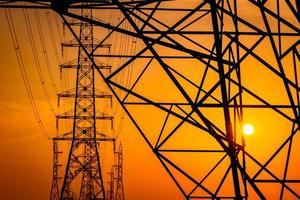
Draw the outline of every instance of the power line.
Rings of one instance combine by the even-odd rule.
[[[45,12],[48,24],[50,36],[51,41],[55,56],[56,60],[58,65],[61,64],[61,60],[59,56],[58,50],[56,44],[57,44],[56,41],[54,34],[54,31],[52,21],[50,18],[51,16],[50,17],[50,13],[51,12],[47,11]]]
[[[47,52],[47,50],[45,40],[42,29],[40,18],[39,14],[37,10],[34,10],[34,14],[36,21],[36,23],[38,31],[39,38],[41,42],[44,58],[49,75],[52,86],[53,87],[56,94],[58,93],[58,91],[55,82],[53,74],[51,68],[49,58]]]
[[[35,99],[32,93],[32,91],[25,68],[25,67],[18,40],[16,33],[15,27],[11,13],[10,9],[5,10],[5,14],[8,25],[9,30],[12,40],[16,55],[18,63],[27,94],[30,102],[31,107],[33,111],[35,117],[44,136],[48,139],[50,139],[50,138],[47,132],[39,114],[37,106],[35,102]]]
[[[54,114],[54,108],[50,100],[49,94],[47,89],[45,85],[45,80],[40,63],[39,58],[37,54],[37,50],[35,41],[33,35],[33,33],[30,20],[28,15],[28,11],[25,9],[23,9],[23,13],[27,30],[28,35],[31,48],[33,53],[35,64],[38,74],[39,79],[46,99],[49,106],[51,112]]]

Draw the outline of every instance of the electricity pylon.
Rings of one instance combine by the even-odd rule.
[[[108,76],[97,70],[115,95],[130,118],[178,188],[185,199],[300,199],[300,178],[297,172],[299,164],[298,158],[300,118],[299,69],[300,3],[296,0],[233,0],[165,1],[125,1],[111,0],[109,9],[113,9],[122,14],[123,20],[131,24],[126,27],[104,23],[100,20],[93,20],[77,14],[73,10],[79,7],[105,9],[105,1],[93,2],[88,5],[79,6],[79,2],[48,2],[48,4],[36,5],[34,1],[28,7],[51,7],[64,17],[69,17],[91,23],[98,27],[109,29],[114,33],[123,34],[136,38],[141,49],[133,54],[117,55],[129,59]],[[253,145],[241,134],[241,126],[247,119],[258,120],[266,129]],[[117,77],[136,62],[140,64],[134,68],[135,78],[132,84],[127,86],[118,81]],[[149,113],[148,120],[141,119],[141,114]],[[124,90],[125,96],[119,94],[116,90]],[[94,54],[94,57],[103,57],[106,55]],[[17,7],[26,7],[20,3]],[[169,18],[170,13],[176,13]],[[146,65],[140,65],[143,60]]]
[[[107,200],[125,200],[124,188],[123,183],[123,151],[121,143],[120,144],[118,150],[115,150],[114,154],[115,156],[115,163],[112,167],[111,172],[108,173],[110,178],[110,179],[108,182],[109,186],[107,192]]]
[[[63,47],[73,47],[78,48],[78,59],[63,64],[59,67],[71,69],[75,68],[77,72],[76,81],[76,88],[69,90],[58,95],[58,100],[61,98],[75,98],[75,103],[74,110],[66,112],[57,116],[57,120],[62,119],[73,119],[73,130],[60,136],[54,138],[55,143],[58,141],[71,141],[71,146],[67,162],[59,199],[77,199],[84,200],[97,199],[106,200],[105,191],[100,162],[99,151],[99,142],[104,141],[114,141],[114,139],[104,134],[97,131],[96,120],[110,120],[113,127],[113,118],[104,112],[100,112],[96,110],[95,98],[99,98],[112,99],[112,95],[106,93],[96,89],[95,84],[94,70],[96,66],[89,59],[85,52],[88,51],[91,57],[94,46],[94,40],[93,25],[85,22],[70,22],[66,21],[66,26],[79,26],[80,43],[73,40],[62,44]],[[57,176],[54,176],[51,198],[57,198]],[[81,10],[81,15],[92,19],[92,10]],[[57,160],[57,146],[54,146],[54,159]],[[54,164],[54,173],[57,174],[57,164]],[[97,66],[99,68],[109,69],[109,66],[105,65],[101,67]],[[79,186],[74,181],[81,178]],[[111,47],[107,44],[100,46],[106,48]]]
[[[114,182],[115,182],[114,179],[114,166],[112,166],[112,168],[110,172],[108,172],[109,178],[110,178],[108,182],[108,187],[106,195],[107,193],[107,200],[114,200],[114,187],[115,189]]]
[[[124,188],[123,183],[123,152],[122,145],[120,142],[119,149],[116,151],[115,152],[116,160],[116,164],[114,165],[116,173],[115,182],[116,188],[114,196],[114,200],[125,200]]]
[[[52,181],[52,185],[50,193],[50,200],[58,200],[59,198],[59,180],[62,178],[60,177],[59,176],[59,172],[58,174],[59,168],[61,165],[59,163],[59,154],[63,152],[59,152],[58,147],[57,140],[55,139],[53,139],[53,149],[52,147],[53,153],[53,164],[52,168],[53,172]]]

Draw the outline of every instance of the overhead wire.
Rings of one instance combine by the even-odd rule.
[[[108,53],[108,55],[114,54],[115,53],[116,45],[114,44],[119,44],[117,34],[113,34],[110,33],[109,29],[107,33],[107,34],[111,34],[109,37],[106,38],[107,42],[111,45],[110,49]],[[108,19],[108,23],[112,24],[113,26],[115,25],[117,20],[117,16],[115,10],[113,10],[113,11],[109,13]],[[117,60],[118,62],[118,59],[112,59],[109,56],[106,61],[107,64],[111,66],[112,66],[112,68],[110,72],[113,71],[116,65],[115,62]],[[114,117],[115,120],[115,111],[119,104],[113,103],[114,106],[112,110],[112,114]],[[112,133],[114,137],[114,130],[116,129],[113,129],[113,131]]]
[[[44,76],[39,59],[37,52],[36,44],[34,39],[34,35],[32,29],[31,23],[29,18],[28,11],[27,9],[23,9],[23,13],[26,27],[28,36],[29,37],[29,41],[32,51],[35,63],[36,68],[38,73],[39,80],[42,87],[43,91],[45,97],[51,112],[55,115],[54,112],[54,108],[51,102],[47,88],[45,85],[45,80]]]
[[[115,42],[116,44],[117,54],[123,55],[124,53],[124,37],[127,35],[117,33],[118,37],[119,36],[117,41]],[[121,84],[123,83],[124,79],[124,73],[125,69],[123,69],[120,73],[118,77],[117,76],[118,80],[117,81]],[[124,57],[119,57],[116,66],[117,64],[117,67],[121,66],[124,62]],[[122,13],[117,13],[120,15],[116,15],[118,16],[117,19],[120,19],[122,15],[121,14]],[[119,104],[117,104],[116,110],[116,114],[117,112],[118,114]],[[128,23],[126,20],[123,24],[124,27],[122,28],[126,28],[126,23]],[[118,94],[120,97],[122,92],[120,89]]]
[[[46,130],[46,129],[41,118],[36,104],[35,99],[33,95],[32,90],[27,74],[22,54],[20,48],[18,39],[15,28],[14,22],[11,13],[10,9],[5,9],[5,14],[7,22],[13,45],[16,54],[17,60],[21,74],[29,101],[35,117],[42,132],[44,136],[48,139],[50,139],[50,137]]]
[[[114,38],[112,46],[115,47],[115,52],[118,54],[122,55],[123,53],[124,35],[122,34],[116,33],[115,36],[117,38]],[[118,76],[116,81],[121,84],[122,84],[123,81],[124,71],[123,69]],[[121,121],[121,114],[120,117],[119,125],[117,129],[114,129],[113,135],[117,138],[119,137],[119,129]],[[116,67],[120,67],[123,62],[123,58],[122,57],[118,57],[116,63]],[[119,19],[120,21],[121,15],[118,11],[113,18],[114,19],[116,19],[116,22],[117,24]],[[119,103],[115,103],[116,106],[114,110],[114,113],[115,117],[118,113],[119,109]],[[117,93],[118,96],[121,96],[121,90],[118,90]],[[127,22],[126,20],[123,25]]]
[[[137,43],[137,39],[132,37],[129,38],[132,40],[128,41],[128,45],[125,46],[133,48],[129,49],[127,53],[130,55],[134,55],[135,51],[136,53]],[[127,78],[126,87],[129,88],[131,83],[132,83],[132,79],[134,64],[134,62],[130,62],[132,63],[128,66],[127,74]],[[117,131],[118,134],[120,134],[122,130],[124,122],[125,116],[125,111],[123,108],[121,112],[121,117],[118,130]],[[138,23],[137,19],[135,17],[134,19],[134,23]],[[130,45],[130,41],[132,44],[134,45]],[[128,26],[129,28],[129,24],[128,22]],[[129,37],[128,35],[127,37]]]
[[[59,36],[59,40],[62,41],[63,41],[63,33],[62,29],[60,25],[59,16],[57,15],[53,15],[52,13],[52,17],[54,18],[56,29],[57,27],[57,33],[59,33],[58,36]]]
[[[134,55],[134,52],[136,52],[137,43],[136,39],[127,35],[124,36],[122,33],[121,37],[121,41],[118,43],[122,45],[120,49],[120,55]],[[128,88],[130,85],[132,81],[133,70],[134,66],[134,62],[132,62],[125,68],[126,70],[121,70],[120,83],[122,85],[123,85]],[[114,134],[117,138],[119,137],[122,131],[124,123],[125,115],[125,111],[126,110],[122,109],[120,114],[120,118],[119,125],[117,129]],[[119,66],[127,61],[128,58],[123,57],[125,58],[120,59],[120,61],[117,66]],[[124,28],[130,30],[128,29],[132,28],[129,23],[130,22],[126,21],[124,26],[126,27]],[[135,17],[134,22],[135,23],[139,23]],[[118,113],[118,109],[117,108],[116,113]]]
[[[122,46],[121,51],[121,55],[127,55],[128,51],[129,41],[129,36],[122,34],[123,41],[121,41]],[[117,138],[120,136],[123,125],[124,119],[124,114],[126,112],[122,109],[121,109],[119,125],[117,130],[115,134]],[[126,71],[128,72],[128,65],[121,73],[121,77],[120,84],[125,86],[126,87],[127,87],[127,83],[126,85],[125,85],[125,81]],[[129,24],[127,20],[124,25],[125,27],[123,28],[127,29],[129,28]],[[124,64],[126,62],[126,58],[124,57],[120,60],[122,60],[120,64]]]
[[[50,61],[48,56],[47,51],[44,35],[43,34],[39,12],[36,10],[34,10],[34,14],[38,31],[38,35],[41,42],[43,52],[43,56],[46,64],[46,68],[47,68],[51,83],[52,86],[56,94],[58,93],[58,91],[55,82],[52,70],[51,69]]]
[[[129,87],[131,83],[132,85],[132,79],[134,66],[134,62],[132,62],[129,68],[129,70],[127,86],[128,87]],[[137,38],[131,37],[131,43],[133,44],[131,50],[130,55],[134,55],[136,51],[137,47],[137,42],[138,42]],[[122,126],[120,128],[120,132],[122,129],[122,127],[124,123],[125,114],[125,110],[123,110],[122,117],[122,124],[121,124]],[[139,27],[140,21],[136,18],[133,19],[135,24]],[[140,13],[137,14],[140,16]]]
[[[51,41],[55,56],[56,60],[58,65],[61,64],[61,60],[59,56],[58,50],[56,45],[57,43],[54,35],[54,31],[52,22],[49,10],[48,10],[45,12],[48,25],[50,36]]]

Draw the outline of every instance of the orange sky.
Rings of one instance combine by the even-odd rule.
[[[2,73],[0,73],[0,89],[1,93],[0,106],[1,133],[0,148],[0,199],[27,199],[34,200],[47,199],[50,193],[52,169],[52,143],[44,137],[37,124],[29,104],[5,19],[4,11],[0,9],[0,41],[2,48],[0,56]],[[124,156],[124,180],[126,199],[131,200],[179,200],[184,199],[169,176],[129,120],[126,117],[120,138],[123,144]],[[255,128],[255,134],[246,138],[247,150],[256,155],[259,160],[264,161],[269,157],[288,135],[291,129],[291,124],[273,111],[266,109],[244,109],[244,121],[253,124]],[[288,103],[282,81],[264,69],[262,65],[252,58],[248,58],[243,67],[243,84],[265,99],[274,104],[284,104]],[[27,38],[20,35],[21,31],[26,31],[22,17],[21,9],[19,13],[13,12],[23,54],[30,79],[42,119],[50,136],[55,136],[55,116],[51,113],[43,95]],[[134,90],[156,100],[177,100],[181,98],[169,84],[162,71],[155,62]],[[187,125],[181,128],[168,147],[193,147],[206,146],[213,147],[217,146],[211,138],[191,126]],[[158,111],[149,108],[144,110],[132,109],[132,114],[136,116],[141,125],[149,133],[149,138],[153,137],[161,124],[161,120],[165,115]],[[194,65],[193,61],[168,61],[176,69],[189,76],[196,83],[203,74],[203,68]],[[201,176],[198,169],[208,170],[202,160],[214,159],[214,157],[195,158],[188,155],[175,157],[174,160],[183,163],[182,167]],[[203,108],[202,112],[212,121],[220,127],[224,127],[221,109],[209,109]],[[59,90],[64,87],[60,85],[58,64],[54,57],[53,49],[49,42],[49,35],[45,34],[48,38],[47,45],[51,61],[51,67]],[[256,52],[267,61],[273,64],[275,60],[269,52],[270,43],[266,39]],[[62,108],[56,109],[56,97],[49,78],[46,74],[46,85],[51,95],[51,101],[55,108],[55,113],[61,113],[66,110]],[[275,172],[283,167],[280,161],[285,155],[281,154],[270,166]],[[248,20],[256,20],[257,26],[262,26],[258,17],[243,10],[243,15],[248,16]],[[208,90],[216,80],[216,74],[211,73],[205,86]],[[245,93],[244,98],[244,104],[257,103],[253,98]],[[136,74],[140,73],[142,61],[137,61],[133,68]],[[168,14],[162,18],[167,22],[181,17]],[[290,164],[294,170],[299,165],[300,160],[293,154],[294,163]],[[249,45],[258,38],[240,38],[244,43]],[[269,191],[270,199],[278,194],[272,193],[272,187],[263,189]],[[201,42],[205,45],[210,46],[210,38],[204,38]],[[194,92],[192,87],[183,82],[182,83],[191,94]],[[288,46],[298,39],[287,40],[283,46]],[[177,52],[165,49],[160,51],[171,55]],[[72,57],[71,53],[65,53],[64,61]],[[208,22],[208,18],[198,25],[204,28],[208,28],[203,25]],[[73,78],[70,74],[70,81],[62,83],[71,86]],[[70,108],[73,104],[69,101],[66,105],[61,107]],[[298,174],[291,173],[291,177],[300,179]],[[293,72],[287,68],[287,76],[292,76]],[[282,109],[282,111],[292,116],[290,110]],[[300,142],[294,142],[294,149],[300,146]],[[249,169],[256,166],[249,162]],[[214,95],[221,97],[217,90]],[[108,129],[107,124],[100,128]],[[48,73],[43,65],[44,74]],[[143,47],[140,42],[137,49]],[[285,61],[288,67],[291,61]],[[299,24],[291,19],[291,23]],[[107,144],[104,148],[111,148]],[[201,144],[194,141],[202,141]],[[173,128],[171,123],[169,129]],[[300,71],[296,72],[300,75]]]

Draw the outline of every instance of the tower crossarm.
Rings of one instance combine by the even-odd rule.
[[[78,69],[78,61],[79,60],[75,59],[64,63],[60,65],[59,66],[62,73],[62,69]],[[96,64],[95,68],[97,68],[101,70],[102,69],[109,70],[110,73],[112,66],[105,63],[97,60],[95,58],[94,60],[95,64]],[[86,67],[88,66],[82,65],[80,66],[82,67]]]
[[[67,97],[75,98],[76,94],[75,93],[75,88],[71,89],[57,95],[59,99],[60,98],[63,97],[69,98]],[[112,95],[100,90],[96,89],[95,98],[110,98],[111,100],[112,96]],[[78,97],[89,97],[92,95],[86,94],[78,94]]]
[[[75,117],[78,119],[85,119],[85,120],[89,118],[94,118],[100,120],[113,120],[113,117],[105,113],[98,111],[96,111],[96,116],[86,115],[80,115]],[[75,118],[74,114],[74,110],[73,110],[66,112],[56,116],[57,119],[73,119]]]
[[[83,94],[77,94],[78,97],[81,98],[91,98],[93,95],[96,98],[109,99],[110,101],[110,106],[112,106],[112,95],[98,89],[95,89],[95,93],[94,95],[85,93]],[[58,105],[60,105],[60,98],[74,98],[76,97],[76,88],[73,88],[71,89],[61,93],[57,94],[58,100]]]
[[[90,121],[95,119],[96,120],[110,120],[111,122],[111,127],[113,130],[113,119],[114,117],[109,115],[103,112],[97,111],[96,110],[96,115],[91,115],[90,113],[85,115],[81,115],[87,111],[82,111],[81,114],[80,114],[76,116],[76,120],[83,121]],[[71,110],[64,113],[60,114],[56,116],[56,127],[58,130],[58,121],[61,119],[73,119],[74,121],[75,117],[74,114],[74,110]]]
[[[63,22],[63,24],[64,26],[68,24],[68,25],[73,26],[79,26],[83,24],[84,25],[89,25],[89,24],[88,22],[84,22],[80,20],[76,19],[70,19],[72,20],[68,20],[68,22]],[[108,24],[110,23],[107,23],[100,19],[94,16],[93,19],[99,21],[100,21],[104,23]]]
[[[101,132],[96,131],[96,141],[99,142],[115,142],[116,140],[116,138],[109,136]],[[53,138],[53,140],[58,141],[72,141],[73,139],[73,131],[69,131],[69,132],[64,133],[57,136]],[[83,133],[83,130],[87,130],[92,131],[88,129],[90,128],[88,127],[81,127],[82,130],[81,130]],[[87,138],[80,138],[76,140],[80,140],[81,139],[82,141]]]
[[[100,45],[99,45],[96,43],[94,43],[98,40],[94,39],[96,41],[94,42],[81,44],[86,48],[91,47],[94,49],[97,47],[98,48],[110,48],[111,46],[110,44],[104,43]],[[74,39],[66,42],[61,43],[62,48],[69,47],[78,47],[76,48],[80,47],[80,44]]]

